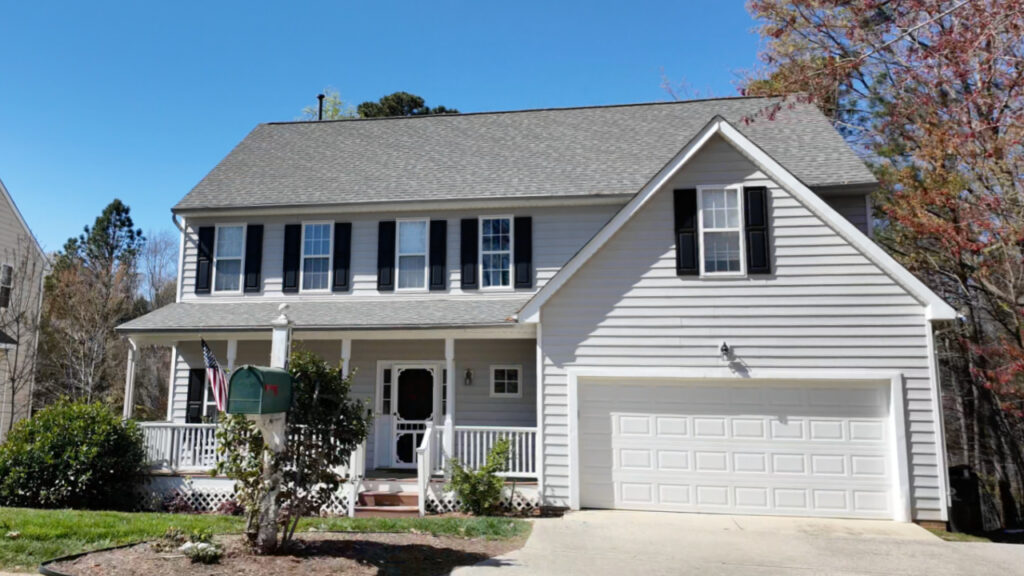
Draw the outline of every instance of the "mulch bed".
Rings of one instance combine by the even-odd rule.
[[[521,547],[526,538],[503,540],[468,539],[412,533],[303,533],[297,536],[289,550],[275,556],[257,556],[250,553],[242,536],[222,536],[215,539],[225,550],[219,564],[206,565],[195,563],[176,552],[159,552],[147,543],[125,548],[91,553],[76,559],[49,565],[50,569],[72,576],[208,576],[273,575],[278,576],[301,575],[405,575],[423,576],[447,573],[455,567],[474,564]]]

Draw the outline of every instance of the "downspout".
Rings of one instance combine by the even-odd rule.
[[[176,302],[181,302],[183,294],[183,274],[184,260],[185,244],[187,236],[186,227],[186,222],[184,218],[179,223],[177,215],[172,212],[171,214],[172,222],[180,233],[179,254],[177,275],[176,298]]]

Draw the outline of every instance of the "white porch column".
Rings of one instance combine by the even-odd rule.
[[[446,458],[451,458],[454,454],[454,416],[456,401],[456,392],[454,384],[456,377],[455,373],[454,352],[454,338],[449,337],[445,339],[445,370],[446,378],[444,383],[446,394],[443,450]]]
[[[272,332],[271,367],[282,368],[287,368],[290,354],[291,336],[291,322],[286,314],[288,307],[287,303],[282,305],[278,308],[280,315],[271,322]]]
[[[351,344],[351,339],[345,338],[341,340],[341,375],[344,379],[348,377],[350,370]]]
[[[227,370],[229,373],[233,372],[236,363],[238,344],[237,339],[231,339],[227,341]]]
[[[134,409],[135,377],[138,351],[136,343],[131,338],[127,338],[128,354],[126,365],[125,387],[123,409],[123,418],[126,420],[132,418]]]

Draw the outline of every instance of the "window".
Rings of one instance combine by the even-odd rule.
[[[302,290],[306,291],[317,290],[326,290],[329,286],[331,247],[331,223],[312,223],[303,225],[302,256]]]
[[[390,415],[391,413],[392,370],[389,367],[382,370],[382,405],[381,412],[385,415]]]
[[[397,225],[397,234],[396,267],[398,271],[398,290],[407,290],[424,289],[426,285],[427,267],[427,245],[428,220],[398,220]]]
[[[522,397],[521,378],[521,366],[515,365],[497,365],[491,367],[491,397],[502,397],[517,398]]]
[[[708,275],[717,274],[729,274],[738,275],[743,273],[744,261],[742,257],[743,246],[740,201],[740,189],[723,187],[701,187],[699,191],[701,239],[701,258],[702,274]]]
[[[242,260],[244,248],[244,235],[245,227],[241,225],[234,226],[217,226],[216,231],[214,261],[215,278],[214,285],[214,291],[237,292],[241,290]]]
[[[203,411],[203,423],[217,423],[218,411],[209,380],[204,373],[204,380],[205,384],[204,388]]]
[[[512,260],[511,256],[512,238],[512,222],[510,217],[490,217],[481,219],[480,228],[481,280],[483,288],[504,287],[510,287],[512,275]]]

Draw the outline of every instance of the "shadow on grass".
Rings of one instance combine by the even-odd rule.
[[[360,540],[297,540],[284,553],[300,558],[311,559],[346,558],[364,565],[376,566],[380,575],[425,576],[446,574],[456,567],[476,564],[490,558],[485,554],[465,551],[444,547],[438,547],[420,544],[393,544],[381,542]]]

